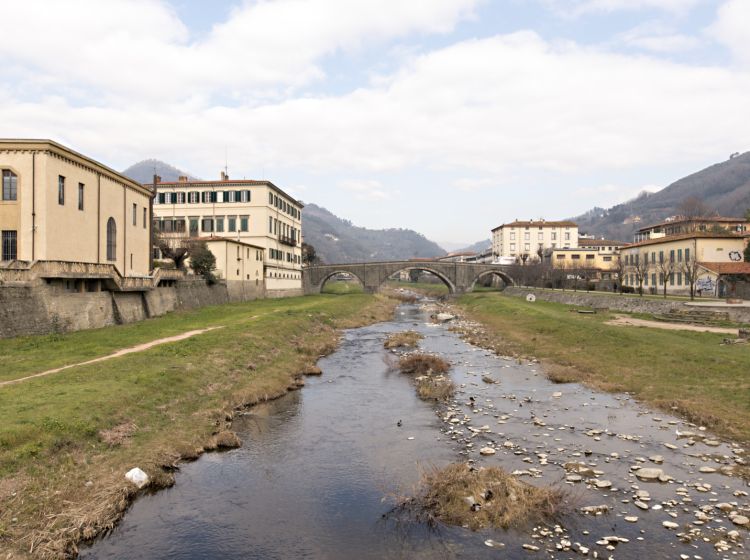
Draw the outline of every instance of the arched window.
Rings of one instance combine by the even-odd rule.
[[[116,245],[117,237],[116,224],[114,218],[110,217],[107,223],[107,236],[106,240],[107,246],[107,261],[116,261],[116,252],[117,254]]]

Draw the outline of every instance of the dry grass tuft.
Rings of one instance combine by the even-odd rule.
[[[419,340],[423,339],[423,335],[414,331],[403,331],[405,332],[396,333],[389,335],[384,344],[385,349],[406,348],[413,348],[417,346]]]
[[[121,445],[129,442],[130,439],[137,429],[137,426],[131,422],[126,422],[106,430],[100,430],[98,434],[101,441],[106,444],[112,447]]]
[[[241,441],[239,437],[232,431],[227,430],[218,433],[214,437],[215,448],[220,449],[228,449],[237,448],[241,446]]]
[[[660,408],[667,411],[678,414],[692,423],[714,429],[724,427],[724,422],[718,417],[712,414],[696,403],[684,400],[657,400],[654,404]]]
[[[424,400],[445,400],[453,396],[455,392],[455,384],[447,377],[443,375],[437,376],[421,376],[415,379],[416,387],[418,396]]]
[[[445,374],[450,368],[450,363],[438,356],[421,353],[414,353],[402,357],[399,361],[399,367],[402,373],[421,375],[438,374]]]
[[[477,530],[490,527],[506,529],[510,527],[553,520],[560,514],[565,502],[565,495],[560,489],[548,487],[542,488],[527,484],[497,467],[474,469],[465,464],[452,464],[442,468],[435,468],[424,473],[420,485],[420,495],[412,500],[412,504],[417,506],[432,518],[451,525],[464,526]]]

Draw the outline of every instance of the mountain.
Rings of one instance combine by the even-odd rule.
[[[699,199],[710,209],[723,216],[742,216],[750,206],[750,151],[740,155],[736,154],[728,160],[714,165],[679,180],[655,193],[642,193],[634,199],[608,209],[595,208],[573,219],[579,224],[579,231],[610,239],[630,241],[634,233],[638,228],[661,222],[666,218],[677,214],[681,203],[692,196]]]
[[[122,174],[140,183],[152,183],[154,174],[161,177],[162,181],[167,182],[176,182],[180,176],[188,176],[190,180],[198,179],[171,165],[156,159],[147,159],[132,165],[122,172]]]
[[[479,241],[467,247],[459,249],[454,252],[469,252],[480,253],[492,247],[492,243],[491,239],[487,239],[485,240]]]
[[[447,251],[418,233],[407,229],[395,229],[373,230],[355,226],[350,221],[339,218],[327,210],[314,204],[307,204],[303,210],[302,227],[304,240],[315,248],[317,256],[325,263],[340,263],[397,260],[443,256]]]

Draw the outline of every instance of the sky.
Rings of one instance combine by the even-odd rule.
[[[0,136],[52,139],[120,170],[146,158],[158,158],[201,178],[217,179],[226,162],[231,178],[268,179],[304,202],[313,202],[365,228],[412,228],[451,249],[489,237],[491,228],[514,219],[573,217],[595,206],[608,207],[629,199],[644,190],[655,191],[684,176],[750,148],[750,0],[145,0],[29,0],[0,3]]]

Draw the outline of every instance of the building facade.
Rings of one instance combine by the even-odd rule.
[[[0,140],[0,173],[2,177],[2,191],[0,195],[0,227],[2,242],[0,260],[6,263],[17,261],[53,261],[94,265],[112,265],[122,277],[148,276],[151,266],[151,189],[136,182],[92,159],[50,140]]]
[[[226,283],[229,296],[232,300],[243,301],[263,297],[265,290],[264,261],[264,248],[228,238],[217,237],[198,238],[197,241],[203,242],[216,259],[216,275]]]
[[[750,221],[740,218],[715,216],[690,219],[677,217],[673,219],[639,229],[634,236],[634,242],[639,242],[651,239],[657,239],[676,235],[697,232],[744,234],[750,232]]]
[[[712,275],[709,270],[714,263],[739,263],[743,261],[743,253],[748,241],[748,236],[722,233],[695,232],[647,240],[627,245],[621,248],[620,255],[623,278],[623,285],[632,287],[636,291],[642,288],[644,292],[663,293],[666,287],[666,294],[687,295],[692,291],[708,294],[715,293],[715,285],[708,280]]]
[[[560,248],[578,248],[578,226],[572,221],[516,221],[496,227],[492,231],[492,247],[493,255],[497,258],[510,257],[522,260],[539,260],[539,253]]]
[[[303,205],[269,181],[241,180],[231,180],[223,173],[220,181],[190,181],[183,177],[177,182],[155,182],[154,217],[154,229],[162,235],[178,240],[190,237],[221,237],[262,248],[265,286],[269,294],[300,291],[302,287],[301,221]]]

